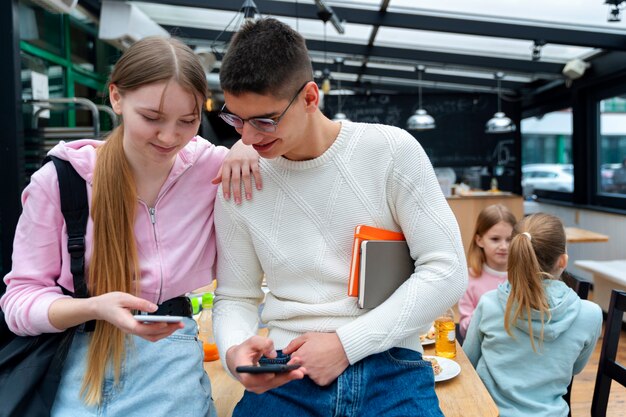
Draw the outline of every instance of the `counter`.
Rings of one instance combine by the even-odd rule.
[[[514,194],[503,192],[477,192],[470,195],[456,196],[447,197],[447,201],[453,212],[458,222],[466,254],[473,236],[476,220],[481,210],[490,205],[495,204],[502,204],[511,210],[518,220],[524,216],[523,197]]]

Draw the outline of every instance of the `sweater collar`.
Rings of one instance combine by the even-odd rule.
[[[296,161],[290,160],[281,156],[267,161],[272,165],[290,170],[305,170],[321,166],[336,158],[336,156],[341,154],[341,151],[345,146],[348,137],[352,134],[355,125],[351,122],[342,121],[340,131],[332,145],[321,155],[313,159],[302,161]]]
[[[507,279],[507,271],[497,271],[491,268],[486,264],[483,264],[483,269],[486,273],[495,277]]]

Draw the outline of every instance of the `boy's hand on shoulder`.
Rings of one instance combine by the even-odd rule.
[[[292,358],[297,357],[304,368],[306,368],[306,374],[317,384],[321,386],[325,386],[331,383],[349,366],[349,362],[339,338],[336,333],[319,333],[309,332],[291,341],[288,346],[283,349],[283,353],[287,354],[291,354]]]
[[[237,366],[245,366],[258,364],[259,359],[263,356],[270,358],[275,358],[277,354],[274,348],[273,341],[268,338],[260,336],[253,336],[241,344],[231,347],[226,354],[226,362],[229,370],[244,386],[249,391],[259,394],[282,385],[292,380],[298,379],[302,379],[306,373],[306,369],[303,367],[284,373],[268,373],[260,374],[238,373],[236,370]],[[301,361],[293,355],[288,364],[301,364]]]

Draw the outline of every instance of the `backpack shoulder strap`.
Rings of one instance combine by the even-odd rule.
[[[70,255],[71,261],[70,269],[73,276],[74,290],[74,297],[79,298],[87,298],[88,296],[84,273],[85,267],[85,236],[87,223],[89,216],[89,210],[86,186],[86,182],[76,171],[68,161],[62,160],[51,155],[50,158],[54,164],[57,172],[60,194],[61,210],[65,220],[67,228],[68,240],[67,249]]]

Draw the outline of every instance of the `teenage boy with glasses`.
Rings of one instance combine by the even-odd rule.
[[[466,286],[465,259],[457,223],[441,191],[428,158],[417,141],[404,130],[390,126],[331,121],[318,109],[319,90],[312,78],[312,67],[303,38],[289,27],[271,18],[245,24],[232,41],[221,65],[220,77],[226,103],[221,117],[236,128],[243,141],[259,152],[261,169],[265,173],[263,190],[254,195],[254,205],[245,201],[239,206],[220,198],[215,217],[219,255],[214,322],[217,341],[225,368],[248,389],[234,411],[234,416],[354,415],[365,416],[442,416],[434,390],[434,379],[431,365],[421,360],[420,332],[428,329],[435,318],[458,301]],[[415,272],[384,303],[372,310],[357,309],[356,298],[347,297],[350,257],[354,228],[360,223],[403,232],[415,262]],[[275,357],[277,348],[303,367],[289,373],[255,375],[235,372],[236,367],[257,362],[262,355]],[[258,306],[264,297],[261,285],[264,275],[269,288],[262,317],[269,327],[268,338],[257,336]]]

